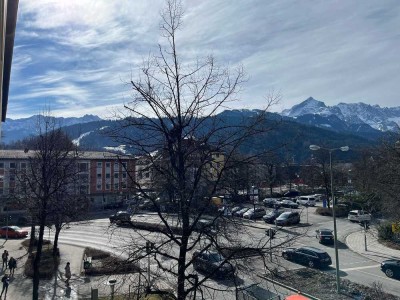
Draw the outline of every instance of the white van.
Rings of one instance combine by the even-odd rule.
[[[316,200],[314,196],[312,195],[308,196],[301,196],[297,198],[297,202],[299,205],[310,206],[315,206],[316,204]]]
[[[348,220],[349,220],[352,222],[360,222],[371,221],[371,215],[361,210],[353,210],[349,212],[348,216]]]

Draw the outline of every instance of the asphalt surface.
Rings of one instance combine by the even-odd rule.
[[[84,247],[92,247],[113,253],[126,258],[132,248],[128,245],[144,243],[143,236],[150,237],[154,234],[129,228],[124,228],[110,225],[108,218],[98,218],[86,223],[72,224],[69,228],[62,231],[59,240],[62,252],[64,248],[71,252],[65,259],[75,261],[75,270],[70,291],[66,290],[60,279],[63,275],[51,282],[46,283],[42,290],[53,289],[52,296],[44,299],[78,299],[78,295],[83,296],[90,296],[90,289],[94,287],[99,288],[100,293],[108,294],[110,288],[104,283],[108,280],[102,277],[89,280],[80,274],[80,267]],[[346,244],[346,237],[353,233],[363,231],[360,226],[345,219],[337,219],[339,245],[340,277],[348,279],[354,282],[370,286],[374,282],[382,283],[383,291],[400,296],[400,281],[388,278],[380,270],[380,259],[372,259],[349,249]],[[333,263],[325,272],[335,274],[335,257],[333,245],[320,245],[315,236],[315,230],[319,228],[328,228],[333,229],[333,223],[332,218],[314,214],[315,208],[308,208],[308,223],[307,219],[307,209],[301,209],[301,223],[297,226],[279,228],[276,238],[272,240],[271,246],[276,249],[268,268],[276,267],[281,270],[299,268],[303,266],[287,261],[280,257],[282,247],[291,246],[295,247],[304,246],[314,246],[324,250],[332,257]],[[275,226],[264,223],[262,220],[252,221],[245,220],[242,225],[245,230],[236,237],[242,240],[244,244],[249,245],[268,240],[265,235],[265,229]],[[239,271],[235,279],[237,284],[248,285],[261,281],[258,275],[265,274],[265,270],[260,260],[252,258],[246,261],[247,268]],[[234,286],[233,280],[209,280],[206,284],[210,289],[205,288],[204,292],[209,298],[224,299],[232,299]],[[134,220],[156,223],[159,222],[158,215],[144,213],[134,216]],[[128,278],[121,278],[116,288],[120,291],[126,291]],[[172,278],[167,278],[157,285],[170,287],[174,284]],[[151,268],[152,276],[157,277],[157,264],[151,260]],[[52,237],[53,231],[46,232],[45,238]],[[175,267],[173,263],[167,260],[165,264]],[[177,254],[177,249],[171,248],[170,251]],[[199,279],[203,279],[201,273]]]

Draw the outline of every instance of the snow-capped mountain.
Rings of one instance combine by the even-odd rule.
[[[281,115],[294,118],[304,124],[304,118],[306,118],[308,124],[323,127],[324,121],[327,128],[331,126],[329,120],[334,116],[343,122],[347,127],[356,128],[360,126],[365,130],[367,125],[376,130],[383,131],[396,131],[400,129],[400,107],[394,107],[390,108],[384,107],[382,108],[378,105],[369,105],[361,102],[357,103],[339,103],[338,105],[330,106],[326,106],[324,102],[315,99],[311,97],[289,109],[282,111]],[[313,122],[312,116],[318,115],[319,117],[317,122]]]
[[[14,119],[16,120],[7,118],[6,121],[2,125],[2,142],[6,144],[15,141],[20,140],[31,135],[37,134],[38,125],[38,121],[39,115],[34,115],[28,118]],[[49,117],[54,120],[54,124],[57,126],[64,127],[73,125],[77,124],[81,124],[103,120],[97,116],[93,115],[85,115],[82,117]]]

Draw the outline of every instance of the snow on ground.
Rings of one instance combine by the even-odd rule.
[[[91,131],[84,133],[80,135],[77,139],[72,140],[73,143],[78,146],[80,145],[80,141],[85,137],[92,133],[94,131]]]

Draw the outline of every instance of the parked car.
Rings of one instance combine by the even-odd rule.
[[[217,231],[217,222],[216,220],[200,219],[198,219],[193,229],[193,230],[199,232],[209,234],[215,234]]]
[[[197,271],[203,272],[207,274],[212,274],[217,277],[221,277],[223,278],[227,276],[233,276],[235,271],[235,267],[228,262],[224,262],[225,258],[219,253],[215,251],[207,251],[205,252],[195,251],[192,258],[193,264],[193,268]]]
[[[299,206],[299,205],[291,200],[282,200],[281,202],[281,206],[287,208],[297,209]]]
[[[257,207],[259,208],[252,208],[247,211],[243,214],[243,218],[253,219],[262,218],[266,213],[265,209],[263,208]]]
[[[353,210],[349,212],[348,216],[348,220],[349,220],[352,222],[360,222],[371,221],[371,215],[367,213],[366,213],[362,210]]]
[[[279,201],[275,198],[267,198],[263,200],[263,202],[264,206],[272,208],[279,208],[281,205],[280,201]]]
[[[16,226],[4,226],[0,228],[0,236],[4,238],[7,236],[9,237],[7,238],[23,238],[27,237],[28,233],[28,231],[22,230],[20,227]]]
[[[329,229],[317,229],[316,232],[316,237],[321,244],[333,244],[334,242],[334,240],[333,231]]]
[[[296,200],[297,204],[305,206],[314,206],[316,205],[316,201],[314,196],[301,196]]]
[[[298,212],[283,212],[275,221],[276,225],[281,226],[298,224],[300,221],[300,216]]]
[[[384,272],[386,276],[390,278],[397,277],[397,278],[400,277],[400,260],[396,259],[392,259],[390,260],[386,260],[381,263],[381,270]]]
[[[332,260],[328,253],[318,248],[314,247],[310,247],[306,247],[294,248],[287,248],[282,251],[282,256],[287,260],[294,261],[294,262],[307,265],[312,268],[317,267],[326,267],[332,264]]]
[[[118,212],[114,214],[109,216],[110,223],[123,222],[130,222],[131,220],[130,216],[131,216],[129,212],[125,211],[118,211]]]
[[[286,194],[285,192],[283,196],[286,197],[296,197],[300,196],[300,192],[296,190],[290,190],[286,192]]]
[[[243,208],[235,213],[235,216],[242,217],[243,217],[244,213],[248,211],[250,208]]]
[[[235,215],[236,212],[244,208],[240,206],[236,206],[232,208],[231,211],[231,215]]]
[[[275,222],[276,218],[278,218],[284,211],[285,210],[280,210],[277,209],[267,212],[267,214],[263,216],[263,220],[267,223],[272,224]]]

